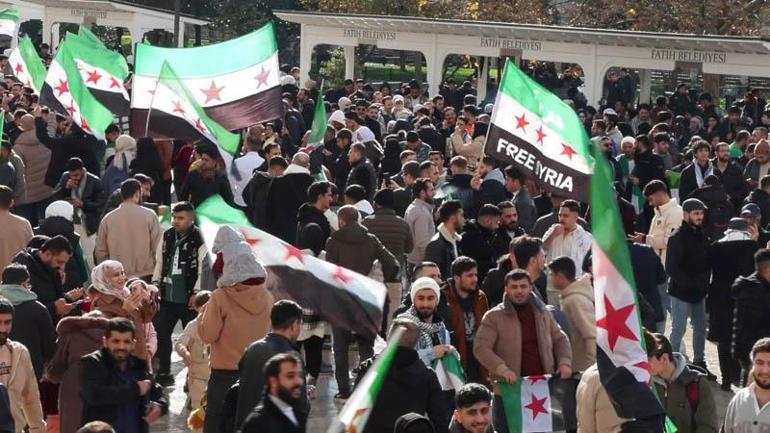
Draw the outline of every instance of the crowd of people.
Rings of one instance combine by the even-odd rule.
[[[94,432],[143,433],[169,409],[163,386],[174,385],[170,355],[176,350],[188,369],[186,384],[191,429],[208,433],[304,432],[322,368],[325,338],[331,337],[337,401],[346,401],[375,358],[375,339],[324,323],[322,312],[289,300],[275,300],[265,283],[270,278],[238,231],[222,227],[214,245],[206,245],[195,220],[196,207],[215,194],[246,213],[251,224],[312,255],[382,282],[387,289],[380,335],[404,330],[364,432],[508,433],[498,381],[514,383],[522,377],[548,375],[577,381],[577,430],[585,433],[622,431],[635,421],[618,418],[598,375],[591,253],[592,239],[588,204],[543,191],[520,166],[502,164],[483,152],[493,105],[478,106],[471,83],[449,80],[430,98],[417,80],[393,88],[353,79],[320,95],[315,82],[299,83],[299,69],[285,67],[281,81],[285,117],[242,131],[242,149],[228,172],[216,145],[131,136],[115,124],[105,131],[105,142],[85,133],[65,115],[38,105],[36,96],[9,75],[2,84],[5,121],[0,156],[0,432]],[[657,98],[655,106],[628,103],[623,77],[612,76],[605,105],[595,109],[578,98],[570,99],[593,145],[602,147],[615,175],[614,185],[633,264],[651,373],[665,412],[681,432],[717,432],[720,418],[709,383],[718,367],[723,391],[741,387],[723,416],[725,433],[760,432],[770,427],[770,328],[762,317],[770,310],[770,152],[770,108],[756,91],[723,111],[712,96],[680,85],[672,96]],[[433,368],[448,353],[459,357],[468,383],[453,391],[442,390]],[[329,119],[323,143],[308,143],[317,100],[322,99]],[[706,365],[706,339],[717,345],[720,365]],[[175,342],[171,335],[180,322],[185,330]],[[171,227],[162,227],[158,218],[169,213]],[[692,342],[682,341],[690,319]],[[349,351],[355,346],[360,362],[351,362]]]

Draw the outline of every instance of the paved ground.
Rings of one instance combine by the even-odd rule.
[[[318,383],[318,397],[312,401],[312,406],[307,433],[325,433],[328,426],[339,408],[334,402],[333,397],[336,392],[336,383],[330,369],[331,354],[327,346],[324,352],[324,362],[325,366]],[[152,428],[153,433],[167,432],[172,433],[188,432],[186,421],[189,411],[185,408],[186,400],[186,395],[183,390],[186,374],[186,369],[178,356],[173,352],[172,357],[172,369],[176,377],[176,386],[167,388],[170,398],[171,405],[169,415],[158,421]],[[724,392],[719,388],[718,383],[711,382],[717,401],[718,412],[721,420],[733,393]],[[717,352],[716,346],[707,341],[706,350],[707,362],[711,371],[719,376]],[[691,332],[688,331],[684,339],[688,347],[691,347]],[[355,354],[351,352],[351,363],[356,359]],[[176,331],[181,333],[181,328]]]

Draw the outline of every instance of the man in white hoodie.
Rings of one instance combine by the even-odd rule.
[[[0,383],[4,384],[8,389],[11,405],[11,410],[14,420],[16,433],[24,431],[25,426],[29,426],[29,433],[45,433],[46,426],[40,399],[37,381],[28,350],[25,346],[8,338],[12,328],[14,308],[10,301],[4,298],[0,298]]]

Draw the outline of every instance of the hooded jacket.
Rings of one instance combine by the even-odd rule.
[[[744,204],[752,203],[756,204],[760,207],[761,213],[761,226],[766,227],[770,222],[770,193],[758,188],[751,191],[744,201]]]
[[[27,348],[21,343],[8,339],[6,344],[11,350],[11,367],[10,378],[6,384],[11,404],[11,410],[14,420],[16,433],[23,433],[25,425],[29,425],[29,433],[44,433],[46,430],[37,381]]]
[[[37,295],[29,289],[19,285],[3,284],[0,287],[0,296],[9,300],[14,306],[14,323],[9,338],[22,344],[28,349],[37,379],[41,378],[44,372],[44,365],[53,357],[56,346],[53,323],[46,307],[41,303],[37,301]]]
[[[262,338],[266,335],[270,327],[270,313],[273,303],[273,295],[267,291],[264,284],[254,285],[237,284],[229,287],[221,287],[214,291],[208,303],[204,306],[199,315],[199,334],[202,341],[210,345],[210,365],[212,370],[225,370],[236,371],[244,351],[249,344]]]
[[[507,193],[505,187],[505,180],[502,172],[498,167],[487,174],[484,178],[481,184],[481,189],[478,191],[474,191],[475,208],[478,209],[485,204],[491,204],[495,205],[506,200],[507,198]]]
[[[51,382],[59,384],[59,399],[60,433],[75,433],[81,425],[82,403],[80,396],[80,389],[81,371],[80,358],[102,348],[102,340],[109,321],[103,317],[93,317],[87,316],[81,317],[73,316],[63,318],[59,323],[56,330],[58,337],[56,351],[51,362],[47,365],[46,374]]]
[[[39,255],[39,250],[31,248],[27,248],[22,250],[14,257],[12,261],[26,266],[30,275],[30,281],[32,290],[37,296],[39,301],[47,308],[53,323],[57,323],[59,319],[53,302],[64,297],[64,293],[61,279],[57,271],[42,262]]]
[[[368,275],[371,271],[375,260],[380,261],[385,282],[391,282],[396,281],[399,269],[397,259],[385,247],[376,236],[368,232],[366,228],[357,223],[347,225],[332,234],[326,245],[326,260],[330,262],[364,275]]]
[[[44,219],[39,226],[33,229],[34,234],[52,237],[59,235],[66,237],[75,252],[68,261],[65,267],[65,273],[64,290],[70,290],[81,286],[87,280],[88,276],[81,273],[81,268],[78,262],[83,253],[79,250],[80,240],[80,236],[75,230],[74,225],[71,221],[64,217],[58,216],[51,216]]]
[[[679,433],[716,433],[719,429],[718,413],[713,392],[704,375],[688,367],[686,359],[680,353],[673,353],[672,361],[675,365],[675,370],[669,381],[657,377],[653,378],[659,397],[667,415],[675,424]],[[688,385],[693,382],[697,382],[699,395],[697,407],[693,409],[692,405],[688,396]]]
[[[457,233],[450,233],[442,222],[437,228],[437,232],[435,233],[426,247],[424,260],[434,262],[439,267],[442,276],[451,276],[451,265],[454,260],[463,254],[461,246],[461,236]]]
[[[576,371],[584,371],[596,362],[596,335],[594,293],[590,275],[583,275],[560,292],[561,308],[566,318],[570,332],[570,343],[572,350],[572,368]]]

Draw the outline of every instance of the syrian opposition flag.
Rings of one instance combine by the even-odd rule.
[[[229,131],[209,117],[168,63],[164,63],[157,81],[150,107],[148,121],[145,125],[141,125],[141,129],[133,131],[146,135],[154,132],[160,135],[171,138],[204,139],[216,145],[229,173],[233,159],[238,150],[240,140],[240,136]]]
[[[601,381],[614,405],[619,417],[629,419],[648,419],[662,415],[664,411],[650,387],[651,376],[647,353],[644,345],[637,293],[625,234],[623,230],[615,194],[612,188],[612,173],[609,165],[598,146],[594,151],[594,172],[590,183],[592,232],[594,239],[592,253],[596,312],[597,340],[597,364]]]
[[[442,358],[434,360],[432,366],[436,374],[443,391],[457,390],[466,383],[466,379],[459,355],[454,351],[449,351]]]
[[[571,430],[576,428],[576,404],[575,395],[578,382],[574,379],[563,380],[556,376],[548,375],[522,377],[512,385],[502,381],[498,381],[509,433],[540,433],[558,431]]]
[[[91,93],[84,83],[73,53],[71,49],[72,41],[65,37],[65,41],[59,47],[54,58],[51,63],[40,93],[40,104],[47,106],[53,110],[70,116],[75,124],[80,127],[83,131],[100,139],[104,139],[104,131],[113,121],[113,113],[103,106]]]
[[[355,272],[316,258],[277,238],[252,226],[243,212],[228,205],[218,194],[207,199],[196,208],[196,215],[206,243],[211,246],[220,225],[228,224],[240,231],[269,274],[267,284],[271,291],[278,292],[276,297],[290,297],[304,307],[315,311],[334,326],[348,329],[362,336],[374,338],[382,324],[382,312],[385,300],[386,289],[383,284]]]
[[[16,25],[19,19],[19,14],[17,8],[12,7],[0,11],[0,35],[4,35],[12,37],[16,36]]]
[[[503,162],[517,166],[542,187],[554,194],[588,202],[588,186],[591,169],[590,162],[585,157],[589,142],[585,129],[571,107],[523,73],[509,59],[506,63],[492,115],[484,152]]]
[[[230,131],[283,117],[283,107],[279,77],[279,67],[278,52],[272,22],[256,31],[238,38],[217,44],[191,48],[166,48],[140,43],[136,45],[135,70],[132,85],[131,114],[131,131],[142,131],[155,87],[165,61],[170,64],[198,103],[212,119]]]
[[[32,88],[35,94],[39,94],[46,76],[46,69],[28,35],[26,35],[18,41],[18,45],[11,53],[8,60],[12,70],[18,81],[27,87]]]
[[[328,428],[327,433],[358,433],[364,431],[369,417],[376,402],[380,390],[394,358],[399,341],[405,329],[399,326],[392,334],[384,351],[379,355],[374,363],[366,373],[335,419]]]
[[[128,116],[130,99],[124,83],[129,74],[128,66],[124,57],[118,52],[109,49],[91,32],[81,25],[78,35],[68,34],[66,39],[70,41],[70,48],[84,84],[99,102],[117,116]]]
[[[308,148],[312,149],[324,145],[324,139],[328,126],[325,108],[323,98],[323,90],[324,84],[322,81],[319,91],[319,95],[315,107],[313,121],[310,135],[308,141]]]

